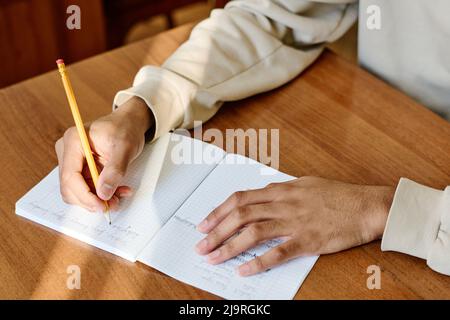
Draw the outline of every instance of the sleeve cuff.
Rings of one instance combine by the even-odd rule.
[[[114,110],[134,96],[143,99],[150,109],[153,114],[155,121],[154,135],[150,140],[154,140],[183,123],[185,106],[189,105],[190,95],[185,93],[193,92],[195,89],[192,83],[180,76],[170,71],[158,67],[150,66],[146,66],[141,69],[136,76],[132,87],[118,92],[114,98],[113,107]]]
[[[443,202],[441,201],[442,204],[440,208],[441,214],[441,224],[439,230],[439,232],[433,245],[433,247],[428,256],[427,263],[429,267],[436,271],[446,275],[450,275],[450,186],[445,189]]]
[[[403,177],[397,187],[384,232],[381,247],[382,251],[396,251],[415,256],[423,259],[427,259],[439,232],[443,207],[442,203],[444,199],[444,192],[421,185]]]

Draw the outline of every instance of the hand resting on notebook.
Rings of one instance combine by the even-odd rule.
[[[79,136],[75,127],[69,128],[61,139],[56,142],[55,149],[58,157],[61,193],[63,198],[66,203],[77,205],[94,212],[100,212],[104,210],[104,204],[102,200],[107,200],[112,210],[117,209],[121,197],[130,196],[132,191],[129,187],[119,185],[130,163],[139,156],[142,151],[145,141],[145,132],[150,128],[152,121],[148,107],[143,101],[137,98],[133,98],[112,113],[96,120],[88,125],[87,132],[96,162],[101,172],[96,193],[89,172],[85,164],[85,159]]]
[[[198,243],[196,249],[199,254],[206,255],[209,262],[213,264],[221,263],[261,243],[274,238],[287,237],[287,241],[262,255],[240,266],[238,271],[243,276],[253,275],[294,258],[302,256],[309,256],[336,252],[367,243],[380,238],[382,235],[394,193],[394,189],[390,187],[368,186],[355,185],[313,177],[304,177],[292,181],[272,184],[262,189],[245,191],[235,193],[211,213],[198,225],[198,230],[208,234],[205,238]],[[240,231],[235,238],[231,237]]]
[[[311,177],[304,177],[292,181],[273,184],[261,189],[238,192],[234,194],[212,212],[198,227],[198,231],[209,234],[195,247],[200,255],[208,255],[207,260],[214,265],[223,262],[270,239],[285,237],[287,241],[239,267],[239,273],[244,276],[255,274],[299,256],[311,256],[336,252],[381,238],[395,189],[389,187],[361,186]],[[121,184],[129,164],[141,154],[145,141],[145,133],[153,124],[152,116],[146,104],[138,98],[132,98],[115,111],[89,124],[88,133],[92,149],[101,172],[97,189],[94,190],[85,162],[84,156],[78,135],[74,128],[70,128],[56,144],[55,148],[58,156],[61,194],[65,202],[83,207],[91,211],[103,211],[103,200],[108,200],[112,210],[117,209],[121,198],[131,195],[132,189]]]

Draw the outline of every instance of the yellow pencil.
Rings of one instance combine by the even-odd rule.
[[[66,71],[64,62],[61,58],[56,61],[60,73],[70,107],[75,123],[81,142],[85,156],[93,181],[95,187],[97,188],[97,184],[99,175],[96,164],[94,159],[92,153],[87,136],[81,117],[79,110],[71,84]],[[109,211],[109,207],[107,201],[105,201],[105,210],[104,214],[107,221],[111,224],[111,221]]]

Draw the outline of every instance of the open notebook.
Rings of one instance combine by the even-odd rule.
[[[245,278],[237,275],[235,270],[237,266],[277,245],[281,240],[273,240],[217,266],[208,265],[205,257],[197,255],[193,246],[205,236],[196,230],[196,225],[231,194],[236,191],[263,187],[271,182],[281,182],[294,178],[242,156],[225,153],[222,149],[195,139],[176,134],[167,134],[145,148],[141,156],[131,165],[125,183],[133,187],[135,192],[132,198],[122,202],[120,212],[111,212],[112,225],[108,225],[102,215],[88,212],[78,207],[65,204],[60,197],[58,172],[56,168],[16,203],[16,214],[134,262],[139,261],[181,281],[228,299],[292,299],[316,261],[318,257],[299,258],[261,274]]]

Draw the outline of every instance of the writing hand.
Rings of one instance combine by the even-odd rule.
[[[215,264],[221,263],[261,243],[274,238],[286,237],[287,241],[239,267],[238,271],[241,276],[253,275],[297,257],[333,253],[378,239],[382,235],[395,189],[390,187],[366,186],[356,185],[312,177],[304,177],[289,182],[272,184],[262,189],[236,192],[218,207],[198,226],[198,230],[208,235],[196,245],[198,254],[207,255],[208,262]],[[237,236],[229,239],[239,231],[241,231]]]
[[[86,130],[95,159],[100,173],[97,190],[95,190],[85,159],[79,136],[75,127],[68,128],[63,137],[56,142],[55,147],[59,165],[60,189],[63,199],[67,203],[81,206],[90,211],[104,211],[104,205],[103,200],[107,200],[112,210],[117,209],[120,198],[130,196],[132,191],[129,187],[120,185],[130,163],[141,153],[145,142],[145,133],[151,125],[151,119],[150,112],[144,101],[138,98],[132,98],[109,115],[102,117],[87,125]]]

